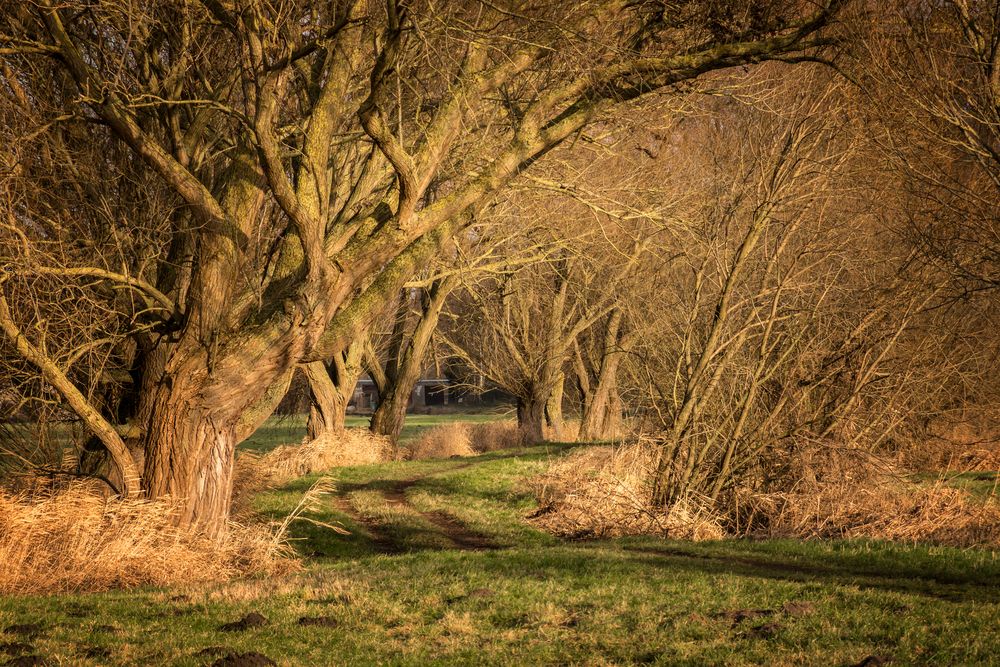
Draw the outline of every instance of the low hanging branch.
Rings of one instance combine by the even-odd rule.
[[[57,390],[71,408],[84,422],[94,435],[98,437],[108,450],[122,477],[122,492],[127,497],[136,497],[140,490],[138,472],[125,444],[113,425],[106,420],[90,403],[53,361],[23,335],[12,318],[6,298],[0,292],[0,325],[5,337],[12,342],[20,355],[38,369],[45,381]]]

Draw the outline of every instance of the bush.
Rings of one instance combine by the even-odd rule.
[[[531,483],[541,507],[532,518],[541,527],[556,534],[568,537],[610,537],[651,534],[691,540],[721,539],[724,533],[717,518],[697,498],[690,498],[669,508],[656,508],[650,504],[653,456],[650,448],[637,444],[623,447],[600,446],[578,448],[551,464],[546,472],[533,479]]]

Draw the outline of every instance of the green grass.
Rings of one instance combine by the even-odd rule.
[[[995,552],[856,541],[726,541],[694,544],[650,538],[565,542],[537,530],[524,518],[535,506],[527,480],[568,445],[487,454],[474,459],[401,462],[336,470],[338,492],[309,516],[320,521],[338,521],[353,531],[345,537],[306,521],[294,524],[294,546],[306,558],[307,568],[298,575],[181,590],[122,592],[88,595],[0,599],[0,629],[15,623],[41,622],[45,630],[31,643],[37,653],[59,664],[206,665],[219,656],[198,654],[208,646],[263,653],[284,665],[370,664],[627,665],[852,665],[871,655],[893,656],[893,664],[997,664],[1000,643],[1000,560]],[[305,478],[258,497],[258,510],[277,517],[287,513],[316,478]],[[500,549],[456,550],[452,539],[433,518],[447,515]],[[270,619],[267,627],[233,634],[218,630],[252,610]],[[337,627],[302,627],[300,617],[334,618]],[[769,615],[737,621],[736,610],[769,610]],[[809,603],[798,613],[781,610],[791,602]]]

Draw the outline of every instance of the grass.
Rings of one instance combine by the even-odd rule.
[[[297,444],[306,436],[306,415],[290,415],[269,418],[254,434],[240,445],[241,450],[253,451],[263,453],[280,445]],[[419,438],[426,429],[446,423],[463,422],[479,423],[509,418],[508,414],[501,412],[461,413],[434,415],[408,414],[399,441],[404,445]],[[348,415],[346,419],[347,428],[368,427],[371,416],[363,415]]]
[[[56,664],[207,665],[227,651],[263,653],[283,665],[361,664],[800,665],[853,665],[870,655],[891,656],[894,664],[995,664],[1000,644],[1000,560],[995,552],[857,541],[725,541],[693,544],[652,538],[565,542],[540,532],[524,518],[535,506],[524,480],[542,469],[549,458],[570,448],[569,444],[493,453],[470,459],[400,462],[340,469],[335,474],[339,492],[309,517],[320,522],[339,522],[353,532],[345,537],[315,523],[299,522],[291,531],[308,567],[299,574],[275,579],[238,581],[216,586],[69,596],[0,599],[0,627],[36,622],[42,626],[34,640],[0,635],[0,643],[21,641]],[[257,510],[278,517],[290,510],[314,476],[260,495]],[[265,628],[223,633],[219,628],[253,610],[270,620]],[[452,548],[470,534],[488,540],[491,549],[467,550]],[[302,617],[328,617],[337,627],[302,626]]]

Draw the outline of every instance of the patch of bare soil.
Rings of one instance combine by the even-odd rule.
[[[852,665],[852,667],[880,667],[891,664],[893,660],[892,656],[880,655],[871,655],[866,657],[856,664]]]
[[[261,627],[268,625],[269,623],[268,619],[256,612],[251,612],[239,620],[234,622],[223,624],[219,629],[226,632],[239,632]]]
[[[276,667],[276,663],[268,657],[256,652],[249,652],[245,653],[230,653],[212,663],[212,667]]]
[[[16,657],[2,664],[6,667],[46,667],[48,664],[42,656],[34,655]]]
[[[35,637],[43,633],[45,629],[41,624],[35,623],[27,623],[23,624],[17,624],[9,626],[3,631],[7,634],[12,634],[30,638]]]

